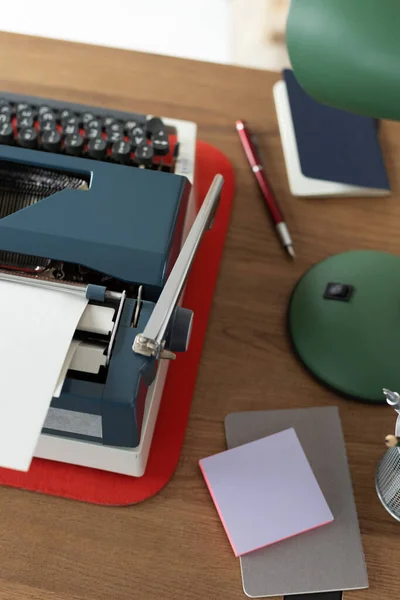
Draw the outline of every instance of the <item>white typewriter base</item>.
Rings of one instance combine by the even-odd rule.
[[[34,455],[37,457],[65,463],[73,464],[137,477],[141,477],[145,471],[164,386],[169,364],[168,360],[160,362],[157,375],[155,380],[148,390],[144,415],[141,439],[140,445],[135,448],[122,448],[107,446],[95,443],[44,434],[40,436]]]

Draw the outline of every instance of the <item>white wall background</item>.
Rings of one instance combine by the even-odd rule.
[[[123,48],[141,51],[223,63],[229,63],[231,59],[231,19],[230,0],[57,0],[20,0],[14,1],[2,0],[0,26],[3,31]]]
[[[3,31],[88,43],[213,62],[277,70],[286,65],[287,58],[284,46],[272,42],[270,32],[281,27],[282,15],[278,8],[290,0],[57,0],[1,0],[0,26]]]

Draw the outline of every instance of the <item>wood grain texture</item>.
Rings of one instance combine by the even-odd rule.
[[[298,200],[289,194],[271,89],[280,75],[103,48],[4,34],[0,35],[0,87],[5,90],[198,121],[200,138],[219,147],[232,161],[237,177],[237,192],[181,460],[173,480],[158,496],[138,506],[126,508],[103,508],[6,488],[0,488],[0,600],[151,600],[238,600],[243,598],[239,565],[232,553],[198,468],[198,459],[224,449],[223,418],[232,411],[339,405],[343,424],[370,578],[370,589],[344,595],[355,600],[388,600],[398,596],[398,570],[399,526],[386,514],[374,492],[375,465],[384,451],[383,437],[394,428],[392,411],[345,401],[319,386],[304,371],[291,352],[284,328],[285,312],[290,292],[300,275],[314,263],[331,254],[355,248],[371,248],[399,252],[400,198],[400,124],[382,123],[383,146],[394,192],[389,199]],[[288,261],[279,246],[242,153],[234,126],[236,118],[247,119],[259,137],[271,180],[286,214],[299,258],[294,264]]]

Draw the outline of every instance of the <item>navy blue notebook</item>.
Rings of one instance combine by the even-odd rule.
[[[377,121],[372,118],[357,115],[323,105],[313,99],[301,88],[292,71],[288,69],[283,71],[283,80],[274,86],[274,94],[282,142],[291,190],[294,195],[305,196],[355,196],[386,195],[391,192],[378,135]]]

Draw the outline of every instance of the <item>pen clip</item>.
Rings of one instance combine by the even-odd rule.
[[[257,135],[253,133],[253,134],[250,135],[250,140],[253,146],[254,153],[257,160],[260,165],[264,165],[264,158],[260,148],[260,146]]]

